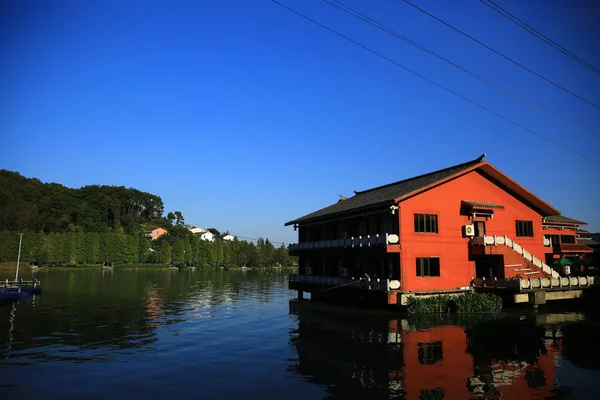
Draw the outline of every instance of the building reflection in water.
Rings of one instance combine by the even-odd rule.
[[[456,399],[491,399],[562,398],[570,392],[561,386],[556,374],[562,363],[563,341],[563,328],[568,332],[570,324],[583,318],[582,314],[538,315],[524,315],[504,314],[492,316],[439,320],[435,321],[399,319],[396,315],[342,309],[306,302],[291,300],[290,313],[298,318],[298,329],[291,333],[290,343],[299,356],[290,369],[311,382],[325,386],[332,397],[357,398]]]
[[[147,313],[147,326],[152,328],[156,328],[161,325],[160,320],[161,314],[163,311],[163,302],[161,290],[159,287],[151,286],[148,290],[148,296],[146,309]]]

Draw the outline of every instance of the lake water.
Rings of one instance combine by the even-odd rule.
[[[600,384],[600,317],[576,312],[526,314],[508,313],[487,317],[434,320],[414,320],[395,313],[342,308],[295,300],[295,292],[288,290],[286,271],[207,271],[183,272],[159,270],[131,271],[76,270],[35,273],[43,287],[43,294],[0,307],[0,398],[99,399],[180,397],[210,399],[292,399],[353,398],[462,399],[595,398]],[[0,271],[0,279],[14,276],[8,271]]]

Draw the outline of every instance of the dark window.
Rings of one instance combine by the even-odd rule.
[[[414,226],[415,232],[424,233],[438,233],[438,226],[437,215],[433,214],[414,214]]]
[[[546,379],[544,375],[544,371],[540,368],[536,368],[532,370],[526,370],[525,378],[529,387],[533,389],[542,388],[546,385]]]
[[[416,258],[416,277],[428,277],[433,276],[440,277],[440,265],[439,258]]]
[[[575,236],[571,235],[561,235],[561,243],[575,243]]]
[[[551,240],[551,244],[554,246],[559,244],[559,235],[556,235],[548,234],[544,237]]]
[[[533,225],[532,221],[516,221],[516,236],[519,237],[532,237],[534,236],[533,231]]]
[[[419,398],[419,400],[442,400],[444,397],[444,390],[440,388],[435,388],[437,389],[427,390],[421,390]]]
[[[437,341],[435,342],[418,343],[418,356],[420,364],[434,364],[439,361],[443,360],[443,356],[442,341]]]

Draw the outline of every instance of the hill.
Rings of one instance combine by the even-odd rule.
[[[100,232],[113,230],[134,233],[138,231],[142,225],[146,224],[166,227],[171,223],[163,217],[164,207],[160,196],[125,187],[92,185],[82,187],[78,189],[72,189],[56,183],[44,183],[37,179],[25,177],[16,172],[0,169],[0,230],[46,232],[67,232],[70,226],[78,226],[86,232]]]

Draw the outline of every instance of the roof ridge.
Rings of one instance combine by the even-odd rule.
[[[481,162],[485,157],[487,153],[483,153],[482,155],[475,159],[470,161],[445,168],[420,175],[409,178],[391,183],[375,187],[361,191],[354,191],[355,195],[363,194],[379,189],[395,185],[401,183],[424,177],[456,168],[465,167],[469,165],[474,165]]]

